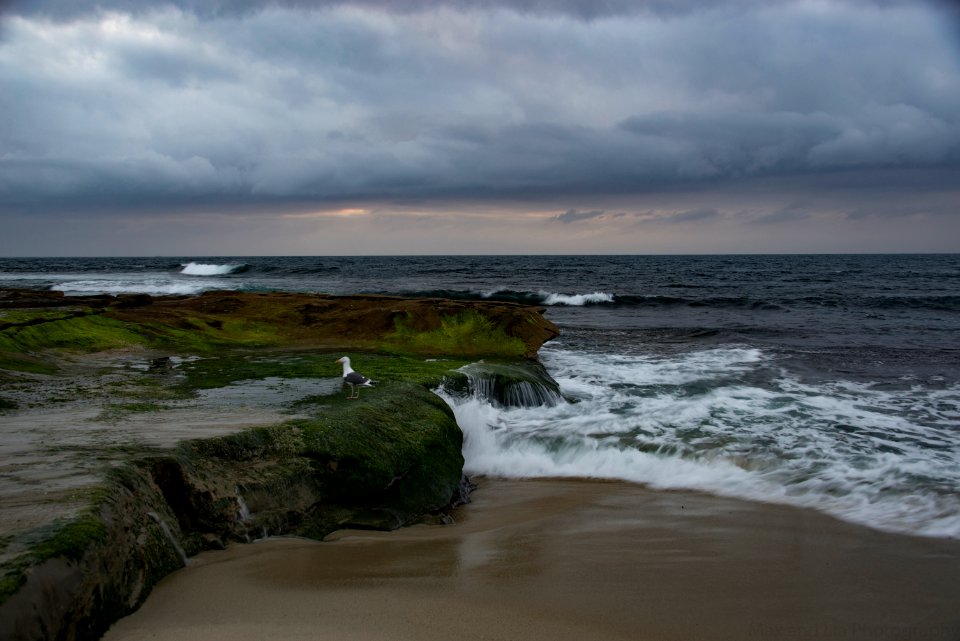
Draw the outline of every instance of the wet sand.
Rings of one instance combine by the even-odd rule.
[[[878,532],[806,510],[726,499],[696,493],[654,491],[628,484],[566,480],[516,481],[481,479],[473,503],[458,510],[454,526],[417,526],[390,533],[341,531],[322,542],[277,538],[200,555],[187,568],[163,580],[139,612],[115,624],[105,641],[162,640],[298,640],[311,639],[415,641],[536,640],[802,640],[823,639],[885,641],[960,640],[960,541],[912,537]]]

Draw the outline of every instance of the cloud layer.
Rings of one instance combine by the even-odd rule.
[[[13,3],[0,18],[0,214],[237,208],[252,204],[298,209],[391,203],[556,202],[558,222],[610,220],[590,198],[701,190],[754,181],[870,183],[876,172],[924,171],[932,191],[948,189],[960,165],[960,50],[945,8],[916,2],[667,1],[502,0],[479,9],[467,2],[282,2],[142,4],[124,2],[47,2]],[[687,218],[719,208],[720,204],[689,206]]]

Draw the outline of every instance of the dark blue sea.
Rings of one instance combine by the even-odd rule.
[[[271,257],[91,258],[0,259],[0,285],[58,290],[70,294],[111,293],[192,294],[215,289],[304,291],[339,294],[374,293],[510,301],[544,306],[563,334],[541,350],[541,359],[561,386],[567,401],[535,408],[499,408],[479,399],[450,399],[467,438],[464,451],[468,473],[517,477],[559,476],[621,479],[660,488],[688,488],[729,496],[809,507],[876,528],[930,536],[960,537],[960,255],[865,255],[747,256]]]

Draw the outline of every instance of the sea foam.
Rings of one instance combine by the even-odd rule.
[[[572,477],[618,479],[659,488],[693,489],[728,496],[808,507],[875,528],[931,536],[960,537],[960,470],[955,424],[960,401],[960,389],[881,391],[849,382],[803,383],[780,369],[773,358],[754,348],[727,347],[695,351],[667,357],[631,357],[545,348],[540,355],[571,402],[532,408],[501,408],[480,397],[447,398],[465,434],[464,452],[466,473],[513,477]]]
[[[164,277],[148,278],[138,277],[134,275],[127,277],[117,274],[109,278],[83,279],[70,280],[51,286],[52,291],[61,291],[68,295],[113,294],[144,293],[152,295],[192,295],[215,289],[224,289],[229,286],[216,280],[192,280],[188,281]]]

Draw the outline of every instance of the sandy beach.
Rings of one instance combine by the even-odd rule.
[[[716,640],[755,639],[931,640],[954,641],[960,637],[960,541],[889,534],[839,521],[813,511],[727,499],[697,493],[654,491],[631,484],[569,480],[518,481],[481,479],[472,503],[457,510],[455,525],[413,527],[393,532],[340,531],[321,542],[289,538],[274,538],[201,555],[160,584],[140,611],[118,622],[104,637],[106,641],[163,640],[256,640],[345,639],[361,641],[636,639]]]

